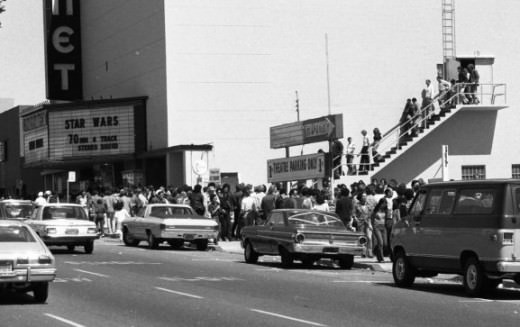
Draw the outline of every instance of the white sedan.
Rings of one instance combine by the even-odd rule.
[[[29,226],[22,222],[11,220],[0,220],[0,289],[9,289],[18,292],[33,292],[35,301],[42,303],[46,301],[48,296],[49,282],[53,281],[56,275],[55,260],[52,254],[42,241]]]
[[[48,246],[52,245],[67,246],[69,251],[73,251],[76,246],[83,246],[86,253],[91,254],[94,248],[94,240],[98,238],[96,226],[88,217],[85,210],[82,206],[76,204],[62,203],[50,203],[38,207],[34,210],[30,219],[26,221],[36,232]]]
[[[209,240],[216,241],[218,234],[218,224],[214,220],[197,215],[190,206],[186,205],[166,204],[149,204],[142,208],[135,217],[125,219],[122,223],[123,240],[126,246],[137,246],[140,241],[144,240],[148,242],[149,248],[153,249],[157,248],[160,243],[167,241],[171,247],[176,248],[181,247],[186,241],[195,244],[198,250],[207,250]]]

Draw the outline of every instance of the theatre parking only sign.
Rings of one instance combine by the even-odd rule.
[[[313,154],[295,157],[284,158],[268,160],[267,164],[268,168],[267,174],[268,174],[268,183],[302,180],[322,178],[325,177],[326,172],[325,165],[325,153],[316,153],[318,154]]]

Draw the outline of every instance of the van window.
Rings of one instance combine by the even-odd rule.
[[[490,189],[462,189],[456,203],[454,211],[455,214],[488,214],[493,213],[495,205],[496,194],[496,190]]]
[[[516,188],[515,191],[515,205],[516,203],[515,213],[520,213],[520,188]]]
[[[455,201],[456,191],[453,189],[433,189],[430,193],[427,203],[425,213],[428,214],[436,214],[447,215],[451,213],[452,208]]]
[[[416,197],[410,210],[410,215],[411,217],[415,217],[420,216],[424,207],[424,205],[426,198],[426,193],[424,192],[420,192]]]

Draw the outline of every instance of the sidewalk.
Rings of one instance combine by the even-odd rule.
[[[367,258],[355,257],[354,262],[354,268],[367,269],[374,271],[385,272],[392,272],[392,265],[391,261],[387,258],[385,258],[385,262],[381,263],[377,262],[376,258]],[[240,241],[220,241],[214,250],[221,251],[231,253],[239,254],[243,254],[243,249],[241,246]]]

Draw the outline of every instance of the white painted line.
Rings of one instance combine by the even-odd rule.
[[[485,299],[481,298],[476,298],[472,300],[459,300],[460,303],[485,303],[494,302],[494,300]]]
[[[66,319],[49,313],[45,313],[44,315],[46,316],[62,322],[67,324],[71,326],[78,327],[85,327],[85,326],[74,322]]]
[[[375,280],[367,281],[354,281],[338,280],[334,280],[333,283],[369,283],[367,284],[376,283],[386,283],[389,281],[379,281]]]
[[[299,322],[305,324],[316,326],[321,326],[325,327],[326,325],[310,321],[299,319],[292,317],[279,314],[265,311],[256,309],[249,309],[252,311],[263,314],[272,316],[289,320]]]
[[[89,274],[100,277],[109,278],[110,276],[104,274],[92,272],[80,269],[73,269],[76,271],[81,272],[87,274]]]
[[[177,291],[172,290],[159,287],[155,287],[155,289],[170,293],[171,293],[188,297],[199,299],[203,299],[203,297],[196,295],[191,294]]]

